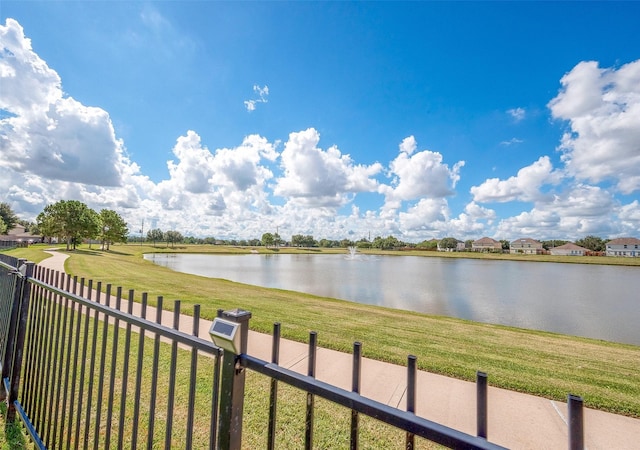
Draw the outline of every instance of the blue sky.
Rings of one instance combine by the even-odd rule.
[[[79,199],[95,209],[110,208],[122,214],[136,232],[142,223],[193,235],[251,239],[276,228],[284,239],[298,233],[337,239],[393,235],[408,242],[441,237],[515,239],[521,237],[575,240],[592,233],[604,237],[640,236],[640,45],[637,38],[639,2],[33,2],[3,1],[0,5],[0,37],[3,49],[0,59],[0,201],[8,202],[20,216],[31,220],[49,203],[62,199]]]

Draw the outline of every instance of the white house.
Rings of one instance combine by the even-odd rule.
[[[551,248],[550,251],[551,255],[564,256],[584,256],[589,250],[587,249],[572,243],[567,243],[561,246]]]
[[[640,239],[634,238],[618,238],[610,241],[606,243],[606,256],[636,257],[640,257]]]

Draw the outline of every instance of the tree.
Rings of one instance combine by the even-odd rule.
[[[86,224],[86,228],[84,232],[82,237],[89,239],[89,248],[91,248],[91,243],[92,239],[96,238],[100,235],[101,231],[101,219],[99,214],[92,209],[88,209],[86,212],[87,217],[85,218]]]
[[[304,235],[297,234],[299,235],[293,235],[291,239],[291,245],[298,247],[313,247],[317,246],[317,242],[314,239],[312,235]]]
[[[384,239],[383,249],[390,249],[397,248],[402,246],[402,242],[401,242],[396,238],[393,236],[388,236],[388,237]]]
[[[351,240],[345,238],[340,241],[340,247],[345,248],[347,248],[355,245],[355,243]]]
[[[165,236],[167,243],[171,243],[172,247],[177,243],[182,242],[184,238],[180,232],[171,230],[171,231],[166,231]]]
[[[56,203],[46,206],[43,212],[38,215],[37,220],[37,225],[44,236],[57,237],[65,241],[67,250],[72,246],[75,251],[77,243],[84,238],[91,238],[96,237],[99,229],[99,222],[98,215],[84,203],[76,200],[61,200]]]
[[[502,250],[510,250],[510,241],[508,240],[500,240],[502,246]]]
[[[275,241],[274,239],[274,235],[268,232],[263,234],[261,240],[264,246],[267,247],[273,246]]]
[[[148,231],[146,239],[149,241],[153,242],[154,247],[155,247],[157,242],[159,242],[163,241],[164,237],[164,233],[160,229],[156,228]]]
[[[432,250],[437,250],[438,242],[436,239],[431,239],[429,240],[425,240],[417,244],[417,248],[423,250],[429,250],[434,251]]]
[[[553,248],[561,246],[569,242],[565,240],[544,240],[546,241],[542,241],[543,247],[545,250],[549,250]]]
[[[15,227],[19,220],[17,216],[13,211],[8,203],[2,202],[0,205],[0,218],[4,224],[6,229],[2,233],[2,234],[6,233],[10,230]]]
[[[601,238],[593,235],[589,235],[584,238],[579,240],[574,243],[577,245],[586,248],[592,251],[598,252],[605,251],[606,246],[606,242]]]
[[[100,218],[100,230],[99,234],[102,245],[102,249],[104,250],[106,244],[106,250],[109,250],[110,245],[114,243],[126,242],[128,233],[128,228],[126,223],[118,213],[112,210],[102,209],[99,214]]]
[[[3,234],[7,232],[7,228],[2,217],[0,217],[0,234]]]
[[[401,242],[393,236],[389,236],[385,238],[378,236],[372,242],[372,248],[379,248],[383,250],[386,249],[391,249],[396,248],[401,246]]]
[[[456,249],[457,247],[458,241],[456,238],[450,237],[445,237],[439,241],[439,245],[440,249],[444,249],[448,251],[452,251]]]
[[[18,224],[24,227],[25,227],[25,232],[30,232],[33,234],[38,234],[33,232],[37,230],[36,223],[25,220],[19,219]]]

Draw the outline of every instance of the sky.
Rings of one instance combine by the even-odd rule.
[[[132,237],[153,228],[179,231],[184,235],[230,239],[260,238],[264,232],[277,232],[284,240],[298,234],[330,239],[356,239],[392,236],[409,243],[452,236],[462,240],[489,237],[511,240],[521,238],[577,240],[591,234],[606,238],[640,236],[640,2],[143,2],[1,1],[0,8],[0,202],[7,202],[21,219],[34,220],[46,205],[61,200],[80,200],[95,210],[114,209],[128,222]]]

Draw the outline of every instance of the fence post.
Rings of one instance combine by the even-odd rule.
[[[4,341],[5,350],[2,363],[2,381],[0,384],[0,399],[4,400],[7,396],[7,392],[5,388],[4,380],[10,377],[11,371],[11,365],[13,360],[14,346],[19,309],[21,302],[22,285],[25,280],[16,273],[17,274],[13,275],[17,277],[13,286],[13,295],[9,319],[8,329],[5,342]],[[17,259],[16,270],[26,263],[26,259]]]
[[[477,397],[476,404],[477,426],[477,436],[482,438],[487,439],[488,404],[487,393],[487,374],[483,372],[477,371],[476,376],[476,381]]]
[[[406,404],[406,409],[408,412],[415,413],[416,403],[416,393],[417,371],[417,357],[413,355],[408,355],[407,374],[407,391],[406,395],[407,399]],[[405,448],[407,450],[413,450],[415,447],[415,437],[413,433],[408,432],[406,433]]]
[[[362,352],[361,350],[362,346],[360,342],[354,342],[353,347],[352,384],[352,392],[360,393],[362,358]],[[351,426],[350,449],[355,450],[359,449],[359,415],[357,411],[351,409]]]
[[[219,448],[223,450],[233,450],[241,448],[242,436],[243,406],[245,379],[245,371],[239,364],[239,359],[237,354],[225,349],[223,359],[220,401],[219,435]],[[250,312],[239,309],[222,312],[221,318],[240,324],[240,354],[245,354],[247,350]]]
[[[20,297],[19,316],[17,316],[17,329],[15,337],[15,343],[10,343],[13,347],[13,360],[11,363],[11,369],[8,395],[7,400],[8,406],[6,418],[6,422],[9,423],[15,421],[16,411],[14,403],[18,397],[18,392],[22,362],[27,323],[28,308],[30,297],[30,287],[29,279],[33,276],[34,266],[34,262],[26,262],[26,271],[24,275],[20,277],[20,283],[15,283],[20,286]]]
[[[583,419],[583,399],[579,396],[568,394],[568,414],[569,436],[569,450],[583,450],[584,446]]]

